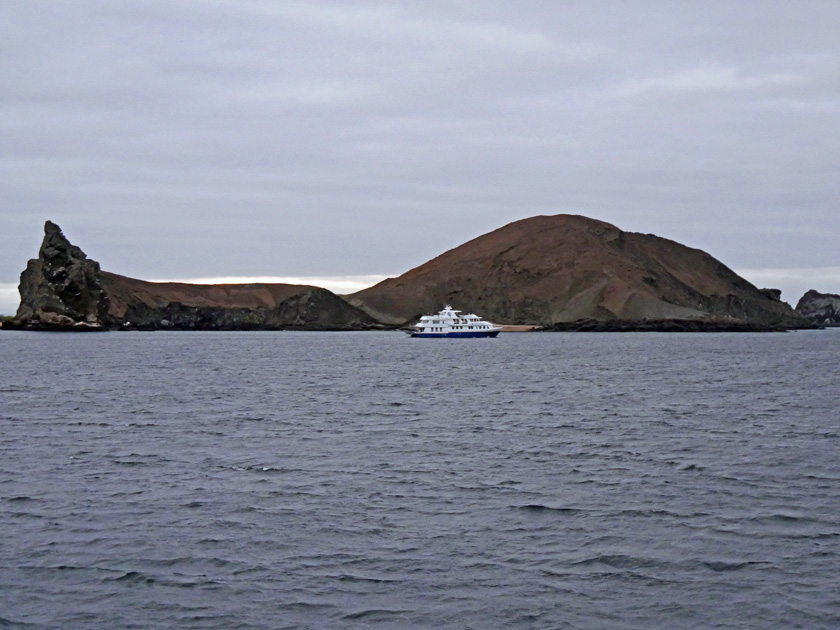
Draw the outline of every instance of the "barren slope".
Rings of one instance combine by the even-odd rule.
[[[395,278],[391,278],[348,297],[349,301],[380,320],[392,323],[408,322],[423,313],[438,311],[446,302],[462,310],[474,311],[491,320],[507,323],[548,325],[587,319],[605,320],[698,319],[731,320],[763,325],[795,325],[803,322],[787,304],[758,289],[706,253],[660,237],[624,232],[607,223],[572,214],[523,219],[477,238]]]

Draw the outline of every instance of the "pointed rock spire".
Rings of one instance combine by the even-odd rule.
[[[22,273],[19,288],[21,303],[15,318],[16,325],[32,328],[100,328],[109,323],[108,309],[109,299],[100,282],[100,267],[98,262],[88,259],[82,250],[68,241],[58,225],[47,220],[44,227],[45,234],[40,248],[38,258],[30,260]]]

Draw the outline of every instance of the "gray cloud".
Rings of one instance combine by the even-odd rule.
[[[609,221],[626,230],[656,233],[708,251],[732,267],[755,269],[837,267],[840,185],[840,41],[836,36],[840,6],[833,2],[768,3],[764,2],[443,3],[321,2],[77,2],[38,1],[0,5],[0,193],[0,282],[12,283],[38,247],[43,221],[50,218],[108,270],[149,279],[242,275],[309,276],[400,273],[456,245],[518,218],[571,211]]]

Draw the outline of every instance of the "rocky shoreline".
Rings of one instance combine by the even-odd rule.
[[[652,320],[634,321],[620,320],[600,321],[591,319],[565,323],[560,323],[541,329],[546,332],[657,332],[702,333],[706,332],[745,333],[787,332],[793,329],[786,326],[763,325],[745,322],[732,321],[676,320]],[[815,326],[803,326],[797,329],[818,328]]]

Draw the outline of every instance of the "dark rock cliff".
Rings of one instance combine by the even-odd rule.
[[[840,326],[840,295],[820,293],[814,290],[809,290],[800,299],[796,307],[795,311],[815,324],[821,326]]]

